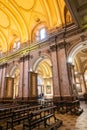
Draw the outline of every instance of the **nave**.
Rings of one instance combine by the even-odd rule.
[[[83,110],[83,112],[79,115],[75,115],[77,114],[73,113],[70,111],[63,113],[65,112],[60,112],[59,109],[56,109],[55,114],[56,119],[60,120],[58,121],[62,121],[62,122],[59,126],[54,128],[52,127],[53,128],[46,126],[45,128],[44,123],[41,122],[40,124],[35,124],[37,125],[33,128],[27,127],[29,128],[25,127],[25,129],[24,129],[23,124],[24,123],[19,123],[17,122],[18,124],[14,126],[13,130],[14,129],[17,130],[28,130],[26,129],[33,130],[87,130],[87,106],[86,102],[82,101],[80,101],[80,108],[84,109]],[[15,106],[11,106],[12,109],[13,107],[15,112],[16,112],[17,115],[17,111],[19,113],[23,112],[19,110],[23,110],[23,109],[26,110],[26,107],[24,106],[27,106],[27,110],[28,108],[33,110],[30,111],[34,110],[33,111],[32,113],[34,113],[34,114],[38,112],[36,111],[43,111],[47,109],[46,114],[47,112],[46,116],[47,116],[50,114],[48,113],[53,114],[49,112],[55,111],[54,110],[55,106],[53,105],[46,107],[45,105],[44,108],[39,108],[41,107],[40,103],[39,105],[29,106],[29,104],[26,105],[27,104],[22,105],[21,104],[19,109],[18,106],[20,105],[16,106],[15,104]],[[1,129],[0,130],[8,130],[12,130],[12,128],[10,127],[7,129],[7,123],[5,123],[7,119],[3,121],[3,119],[1,123],[0,121],[0,125],[4,127]],[[50,120],[48,119],[47,123],[52,124],[54,122],[54,118],[51,117]],[[36,120],[39,118],[35,117],[35,121]],[[24,117],[23,115],[22,118]],[[22,106],[22,108],[20,107]],[[1,116],[0,118],[1,120]],[[16,111],[15,109],[16,108]],[[18,108],[18,111],[17,109]],[[42,116],[41,117],[42,119]]]
[[[63,121],[63,125],[60,127],[56,129],[59,130],[87,130],[87,103],[86,105],[84,101],[83,101],[81,102],[80,103],[82,109],[83,107],[84,112],[79,116],[69,114],[71,113],[65,114],[61,114],[56,112],[56,116],[57,118],[62,120]],[[21,130],[21,126],[19,129],[19,126],[17,130]]]

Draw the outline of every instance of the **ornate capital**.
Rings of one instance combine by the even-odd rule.
[[[52,52],[57,50],[57,45],[54,45],[50,46],[50,49]]]
[[[19,63],[24,61],[24,57],[20,57],[19,62]]]
[[[0,68],[2,68],[7,67],[8,63],[7,62],[2,64],[1,63]]]
[[[58,44],[58,48],[61,49],[66,47],[66,42],[62,42]]]

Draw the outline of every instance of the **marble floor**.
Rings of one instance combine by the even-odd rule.
[[[69,114],[71,113],[64,114],[60,114],[56,112],[56,116],[57,118],[62,120],[63,121],[63,125],[58,128],[57,130],[87,130],[87,104],[83,101],[79,104],[81,104],[81,108],[83,108],[83,113],[79,116]],[[17,128],[16,126],[16,130],[22,130],[22,126],[18,126]],[[35,128],[34,130],[36,130]]]
[[[56,115],[59,119],[63,120],[63,125],[57,129],[60,130],[87,130],[87,103],[86,105],[84,101],[79,104],[81,104],[81,108],[83,108],[83,113],[79,116],[72,115],[68,113],[69,114],[63,114],[65,115],[60,114],[56,114]]]

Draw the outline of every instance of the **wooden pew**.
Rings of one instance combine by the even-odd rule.
[[[0,107],[0,122],[7,119],[11,118],[12,114],[13,111],[16,110],[24,108],[27,108],[31,105],[28,104],[24,105],[20,105],[16,104],[18,105],[13,105],[9,106],[5,105],[7,106],[2,105],[4,106]]]
[[[37,105],[39,106],[34,106],[20,109],[12,111],[11,114],[10,118],[11,119],[7,120],[7,124],[6,129],[7,130],[10,128],[12,129],[10,130],[13,130],[15,126],[20,124],[22,121],[27,120],[31,118],[31,111],[33,111],[41,109],[42,105]]]
[[[74,100],[76,101],[72,101],[68,102],[67,100],[66,105],[66,112],[71,112],[71,114],[80,115],[83,111],[84,110],[80,108],[80,104],[79,100]]]
[[[66,101],[64,100],[58,101],[54,100],[56,101],[53,101],[53,104],[57,106],[57,111],[63,114],[66,113]]]
[[[31,119],[28,120],[28,122],[24,122],[23,125],[23,130],[27,130],[25,129],[28,128],[30,130],[37,127],[38,125],[39,127],[42,122],[45,128],[50,125],[47,123],[48,119],[50,123],[50,118],[52,118],[53,117],[55,121],[56,123],[57,121],[57,125],[59,120],[56,119],[55,114],[55,110],[56,106],[51,106],[53,107],[49,107],[36,111],[31,113],[32,116]]]
[[[60,120],[58,120],[49,126],[45,128],[46,127],[42,128],[38,128],[35,130],[56,130],[61,126],[63,122]]]
[[[51,100],[42,100],[41,103],[44,107],[51,106],[53,106],[53,100],[49,99]]]

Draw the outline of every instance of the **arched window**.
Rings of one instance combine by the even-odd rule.
[[[13,51],[15,51],[20,48],[20,41],[16,42],[14,42],[13,49]]]
[[[36,39],[37,41],[42,40],[46,38],[46,29],[45,28],[41,28],[37,30],[36,33]]]
[[[42,40],[46,38],[46,29],[45,28],[41,28],[40,31],[40,40]]]

